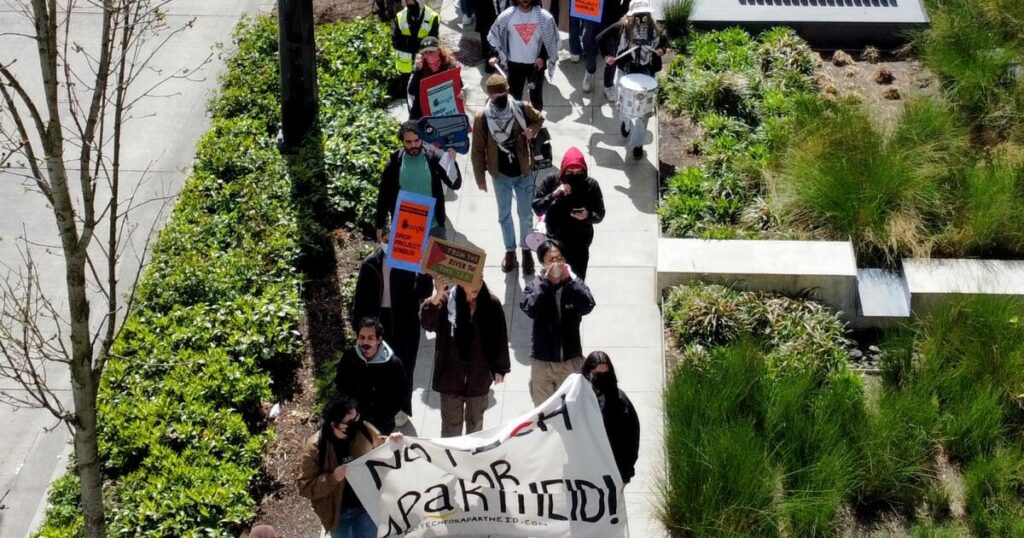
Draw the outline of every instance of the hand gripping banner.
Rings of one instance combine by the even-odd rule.
[[[491,535],[544,537],[609,538],[625,536],[626,516],[621,480],[606,436],[600,409],[590,382],[575,373],[544,404],[506,424],[466,436],[444,439],[422,439],[407,437],[398,442],[390,441],[348,465],[347,478],[378,527],[378,537],[481,536]]]

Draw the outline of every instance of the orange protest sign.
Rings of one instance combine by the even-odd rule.
[[[433,198],[406,191],[400,191],[394,212],[388,251],[388,262],[391,267],[419,272],[427,237],[431,227],[435,202]]]
[[[572,0],[570,7],[570,16],[597,22],[601,22],[603,5],[603,0]]]

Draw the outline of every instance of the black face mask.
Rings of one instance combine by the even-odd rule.
[[[615,384],[611,374],[593,374],[591,380],[595,391],[600,395],[607,395],[615,391]]]
[[[647,23],[647,17],[643,15],[641,15],[636,17],[637,24],[644,25]]]
[[[565,181],[571,184],[577,184],[585,180],[588,175],[584,172],[574,172],[570,173],[566,173],[564,177],[565,177]]]
[[[492,101],[497,108],[502,109],[506,108],[508,104],[508,95],[505,95],[492,99]]]

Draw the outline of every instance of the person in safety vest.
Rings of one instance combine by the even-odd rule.
[[[418,0],[405,0],[406,8],[398,13],[392,25],[392,44],[395,50],[395,63],[400,76],[392,93],[397,97],[403,97],[408,86],[409,79],[413,69],[415,55],[419,51],[421,42],[426,37],[439,37],[440,18],[437,12],[425,4],[421,4]]]

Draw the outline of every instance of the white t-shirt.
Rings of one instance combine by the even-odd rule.
[[[509,61],[517,63],[524,63],[533,64],[540,55],[541,39],[541,33],[540,26],[542,19],[539,7],[534,7],[526,14],[516,6],[509,23]]]

